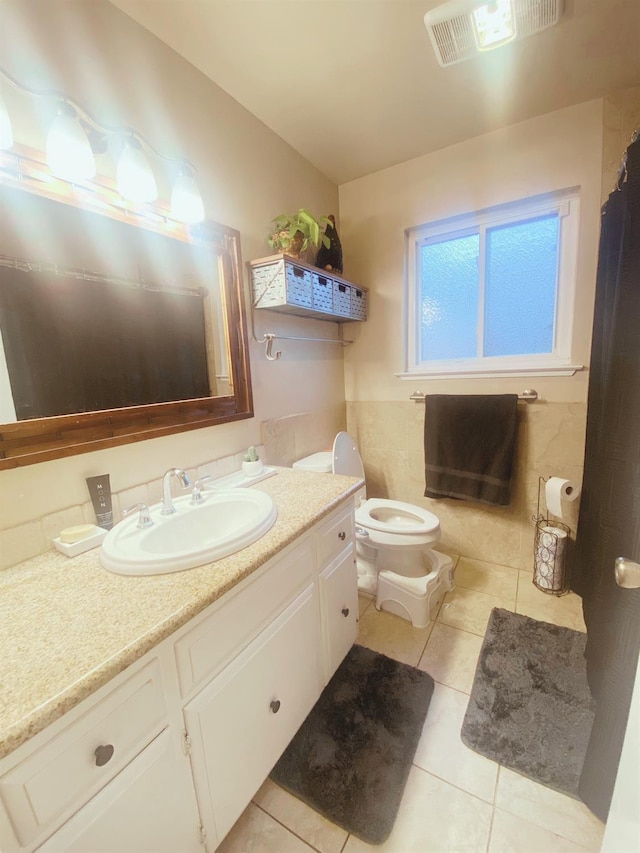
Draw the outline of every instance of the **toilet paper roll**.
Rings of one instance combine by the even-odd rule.
[[[579,489],[577,485],[569,480],[556,477],[551,477],[545,484],[545,494],[546,504],[548,512],[559,518],[563,518],[562,509],[562,502],[572,502],[579,496]]]

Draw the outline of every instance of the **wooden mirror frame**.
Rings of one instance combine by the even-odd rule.
[[[26,420],[0,425],[0,470],[18,467],[176,433],[253,417],[253,407],[239,231],[210,221],[188,228],[172,219],[165,204],[144,205],[133,211],[126,206],[112,182],[102,177],[72,185],[53,177],[40,152],[17,144],[11,151],[0,151],[0,184],[16,188],[188,242],[196,242],[211,249],[213,263],[217,255],[227,331],[230,383],[235,392],[230,396],[211,397]]]

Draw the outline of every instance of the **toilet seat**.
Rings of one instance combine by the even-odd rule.
[[[358,509],[356,513],[356,521],[367,529],[396,534],[430,534],[439,530],[440,525],[439,520],[434,514],[423,508],[404,502],[393,500],[371,498],[365,501]]]
[[[436,515],[421,507],[400,501],[385,499],[374,498],[363,501],[356,510],[355,521],[369,534],[369,545],[396,550],[400,549],[417,550],[430,547],[440,539],[440,522]],[[353,438],[346,431],[341,431],[335,437],[332,451],[319,452],[293,463],[294,468],[317,472],[331,471],[336,474],[364,479],[364,470],[361,458]]]
[[[415,627],[424,627],[429,624],[432,608],[453,585],[451,558],[433,551],[432,547],[441,537],[439,517],[422,507],[400,501],[371,498],[362,501],[355,511],[356,535],[356,560],[359,590],[376,597],[376,609],[383,609],[410,620]],[[364,470],[361,458],[353,438],[344,431],[336,435],[332,451],[317,452],[292,464],[294,468],[315,472],[326,472],[364,479]],[[363,485],[355,495],[356,503],[364,490]]]
[[[367,499],[356,509],[355,516],[356,524],[362,527],[368,534],[367,542],[374,547],[394,550],[399,549],[415,551],[429,548],[439,540],[441,535],[439,519],[433,514],[417,506],[398,501],[381,499]]]

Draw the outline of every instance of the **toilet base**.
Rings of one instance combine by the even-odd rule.
[[[428,626],[430,619],[430,612],[442,599],[446,592],[454,589],[453,576],[453,564],[451,558],[432,549],[427,549],[421,553],[425,564],[431,570],[420,576],[406,576],[387,569],[382,569],[376,574],[370,571],[370,566],[359,565],[358,587],[364,594],[375,595],[375,603],[376,609],[390,612],[410,621],[415,628],[423,628]]]

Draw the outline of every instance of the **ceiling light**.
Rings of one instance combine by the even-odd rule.
[[[140,143],[135,137],[131,136],[126,139],[124,148],[118,162],[117,169],[117,184],[120,194],[126,199],[135,203],[151,202],[157,199],[158,193],[155,177]]]
[[[12,126],[8,111],[4,101],[0,96],[0,150],[10,149],[13,145],[13,135]]]
[[[444,67],[455,64],[478,55],[484,51],[499,47],[511,41],[521,40],[558,23],[563,11],[563,0],[483,0],[451,0],[425,13],[424,21],[439,64]]]
[[[496,48],[516,37],[515,23],[512,11],[511,0],[496,0],[493,2],[487,3],[472,10],[472,17],[479,51]]]
[[[192,172],[185,163],[180,169],[172,189],[171,206],[171,213],[174,218],[188,224],[194,224],[204,220],[205,214],[203,200]]]
[[[70,182],[88,179],[94,176],[96,171],[95,160],[86,134],[73,107],[69,103],[64,102],[59,105],[57,114],[48,132],[46,144],[46,159],[54,175]]]

